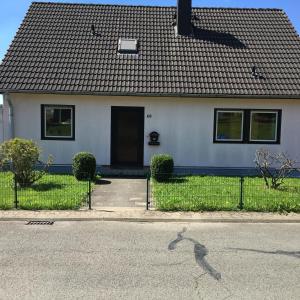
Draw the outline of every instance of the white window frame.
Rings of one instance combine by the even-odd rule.
[[[44,108],[44,137],[47,138],[65,139],[69,139],[73,138],[74,133],[73,130],[73,107],[69,106],[65,105],[67,106],[61,105],[62,106],[49,105],[45,105]],[[67,136],[61,136],[47,135],[47,114],[46,116],[47,109],[58,109],[62,110],[63,109],[67,109],[71,110],[71,124],[70,122],[71,130],[71,135]],[[61,117],[61,111],[60,113],[60,119]]]
[[[260,110],[251,110],[250,115],[250,126],[249,141],[252,142],[264,142],[268,143],[273,142],[277,142],[278,140],[278,111],[266,110],[268,111]],[[259,113],[263,114],[261,113],[267,114],[265,113],[271,114],[275,114],[276,116],[275,133],[275,139],[264,140],[252,139],[252,116],[254,113],[259,114]]]
[[[215,140],[218,142],[243,142],[244,138],[244,110],[235,110],[217,109],[216,112],[216,118],[215,123],[216,121],[215,128]],[[224,113],[240,113],[242,114],[241,127],[241,138],[239,139],[219,139],[218,136],[218,126],[219,116],[219,112]]]
[[[118,44],[118,52],[121,54],[137,54],[138,52],[138,41],[137,39],[129,38],[120,38]],[[124,48],[124,44],[128,44],[129,48]],[[129,44],[133,43],[132,44],[132,45]]]

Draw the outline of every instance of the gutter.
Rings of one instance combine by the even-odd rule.
[[[197,94],[165,93],[144,93],[122,92],[103,92],[75,91],[77,92],[71,91],[62,91],[56,90],[58,91],[44,90],[31,90],[0,90],[0,93],[14,93],[37,94],[42,94],[65,95],[77,95],[100,96],[121,96],[142,97],[140,96],[147,97],[168,97],[191,98],[222,98],[227,99],[225,98],[240,99],[282,99],[280,100],[289,99],[293,99],[300,100],[300,94],[298,95],[255,95],[233,94]]]

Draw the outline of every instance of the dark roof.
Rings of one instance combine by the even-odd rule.
[[[53,3],[33,3],[8,51],[0,68],[0,91],[91,94],[136,95],[169,95],[214,96],[224,97],[229,96],[300,97],[300,39],[285,13],[277,9],[251,9],[193,8],[194,35],[190,37],[176,36],[174,27],[176,7],[125,6]],[[132,38],[139,40],[139,55],[118,54],[118,46],[119,38]],[[252,67],[256,66],[257,77],[253,75]],[[96,28],[93,36],[91,28],[92,24]]]

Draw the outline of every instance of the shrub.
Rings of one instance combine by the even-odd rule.
[[[73,163],[72,167],[73,169],[73,173],[77,180],[83,180],[94,179],[96,170],[96,160],[93,154],[86,152],[78,152],[73,158]]]
[[[52,156],[49,156],[47,163],[45,164],[39,161],[41,150],[36,143],[30,140],[23,139],[19,138],[16,138],[6,141],[0,145],[0,165],[8,164],[9,170],[13,173],[18,184],[22,187],[28,187],[41,178],[46,172],[48,168],[52,162]],[[45,166],[40,170],[35,170],[35,168],[38,163]]]
[[[273,153],[267,149],[261,148],[256,151],[255,158],[254,162],[255,162],[257,168],[260,172],[265,182],[267,188],[277,189],[283,184],[285,180],[293,170],[296,162],[287,156],[289,155],[282,152],[280,153]]]
[[[168,180],[172,175],[174,166],[173,158],[170,155],[166,154],[161,154],[157,155],[154,155],[151,160],[150,171],[151,171],[151,175],[155,180],[160,181]]]

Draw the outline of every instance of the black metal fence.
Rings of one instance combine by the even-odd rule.
[[[166,211],[201,211],[203,210],[208,211],[223,210],[231,211],[236,210],[259,211],[269,211],[273,212],[288,211],[300,212],[300,178],[286,178],[281,186],[276,189],[267,187],[262,177],[255,177],[214,176],[188,175],[177,175],[163,182],[158,182],[153,179],[148,178],[147,183],[147,209],[154,207],[159,210]]]
[[[92,182],[91,180],[79,181],[72,175],[55,174],[47,174],[39,180],[28,187],[24,187],[20,186],[14,176],[11,172],[0,172],[0,209],[8,209],[17,208],[31,210],[52,210],[75,209],[87,206],[91,210],[91,198]]]

